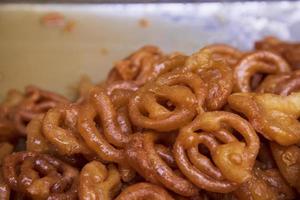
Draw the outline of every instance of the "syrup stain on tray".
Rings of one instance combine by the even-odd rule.
[[[100,53],[103,57],[104,56],[108,55],[109,52],[107,48],[102,48],[100,49]]]
[[[42,16],[41,20],[41,24],[44,26],[49,27],[54,27],[61,28],[65,26],[66,21],[64,15],[60,14],[62,13],[56,12],[52,12],[48,13],[43,16]]]
[[[63,31],[61,32],[66,32],[68,33],[73,32],[76,25],[76,21],[71,19],[67,19],[64,15],[58,12],[50,12],[41,17],[41,25],[47,27],[58,28],[56,29]]]
[[[73,32],[75,28],[76,24],[76,21],[72,20],[69,21],[68,20],[63,29],[64,32]]]
[[[138,21],[138,25],[142,28],[146,28],[150,26],[150,24],[149,20],[143,18]]]

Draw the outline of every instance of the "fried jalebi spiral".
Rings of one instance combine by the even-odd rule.
[[[143,141],[146,154],[148,157],[148,161],[150,164],[152,169],[154,170],[156,179],[167,188],[172,191],[183,196],[193,196],[197,194],[198,190],[195,186],[184,178],[180,176],[178,176],[166,162],[159,155],[159,154],[156,147],[155,149],[155,141],[159,140],[159,135],[152,132],[148,133],[144,133],[143,135],[144,139]]]
[[[78,179],[79,174],[78,170],[55,158],[45,154],[41,154],[30,152],[17,152],[19,153],[14,153],[6,157],[4,161],[3,168],[3,173],[5,181],[8,183],[9,187],[15,191],[24,193],[25,194],[33,199],[76,199],[77,195],[77,191]]]
[[[121,129],[123,133],[127,134],[127,135],[132,133],[133,131],[133,127],[130,121],[129,117],[128,106],[128,102],[132,95],[134,91],[138,90],[138,86],[132,82],[126,82],[122,81],[120,82],[116,81],[106,87],[107,94],[108,94],[116,111],[117,115],[117,119]]]
[[[184,65],[188,57],[189,56],[186,56],[181,54],[177,54],[175,55],[171,55],[169,56],[164,60],[160,63],[154,66],[154,69],[151,76],[152,77],[151,80],[152,80],[165,73],[170,72],[174,70],[180,70]]]
[[[20,133],[25,134],[26,134],[26,126],[29,121],[39,114],[47,112],[50,108],[54,108],[56,106],[60,104],[64,104],[69,102],[66,98],[62,96],[55,93],[39,89],[39,88],[33,86],[29,86],[28,88],[27,86],[25,93],[25,97],[24,99],[16,109],[16,113],[14,115],[14,120],[17,128]]]
[[[88,160],[95,159],[95,155],[92,151],[88,149],[86,145],[76,129],[77,117],[78,113],[78,108],[73,103],[68,105],[62,106],[55,108],[51,109],[47,112],[46,116],[43,114],[31,120],[26,129],[27,133],[26,150],[38,153],[44,153],[54,155],[58,158],[74,166],[79,167],[86,163]],[[46,126],[44,131],[44,126]]]
[[[289,73],[281,73],[283,74],[272,75],[268,75],[258,86],[255,90],[255,92],[262,93],[271,93],[278,94],[281,92],[279,91],[278,91],[281,86],[281,84],[284,84],[286,80],[290,79],[291,78],[291,74]],[[292,71],[291,73],[293,73]]]
[[[299,183],[300,177],[300,148],[296,145],[285,147],[275,143],[271,143],[271,148],[274,158],[279,169],[281,173],[285,179],[292,187],[296,188],[299,193],[300,190],[300,181]]]
[[[120,143],[111,140],[124,140],[128,135],[132,133],[132,128],[131,124],[129,120],[129,116],[127,106],[128,100],[131,96],[133,91],[137,91],[138,87],[134,82],[126,81],[114,81],[113,83],[107,84],[103,84],[101,88],[99,87],[97,96],[102,98],[103,102],[99,104],[98,100],[91,100],[95,98],[92,93],[98,89],[89,88],[90,92],[89,95],[85,95],[87,99],[82,104],[80,109],[83,113],[79,119],[78,127],[79,133],[81,129],[81,134],[87,138],[91,138],[86,134],[95,134],[90,130],[87,132],[87,127],[82,127],[82,125],[86,124],[85,120],[86,116],[90,116],[85,114],[87,112],[94,113],[97,118],[99,113],[100,120],[100,127],[96,127],[92,122],[92,118],[90,119],[89,126],[96,128],[95,130],[99,128],[100,132],[104,131],[104,137],[99,133],[96,140],[87,142],[87,145],[92,149],[98,154],[103,154],[99,157],[103,160],[108,161],[112,161],[112,160],[108,158],[111,155],[104,149],[107,148],[112,150],[114,155],[120,158],[122,153],[117,149],[114,148],[114,144],[115,145],[120,148]],[[123,180],[128,181],[134,177],[134,172],[125,165],[120,165],[119,169]],[[113,159],[114,162],[120,163],[124,163],[124,159],[118,160]],[[124,138],[118,138],[113,138],[117,134]],[[101,144],[105,144],[100,146],[97,145],[103,143]],[[105,140],[110,139],[110,142]],[[93,104],[93,101],[97,103]]]
[[[183,73],[174,71],[162,75],[153,82],[148,83],[136,92],[129,101],[129,113],[133,124],[140,127],[160,131],[171,131],[179,128],[192,120],[193,117],[198,113],[203,112],[203,105],[207,91],[204,83],[195,73]]]
[[[122,94],[124,95],[128,95],[126,99],[127,99],[128,101],[129,97],[133,94],[131,93],[135,91],[140,87],[133,82],[127,81],[116,81],[112,83],[107,85],[106,88],[107,93],[109,96],[118,95],[119,92],[123,92],[126,91],[126,94]],[[116,97],[111,97],[114,98],[118,98]],[[119,99],[123,99],[125,98],[121,98]]]
[[[70,104],[67,105],[50,109],[45,115],[43,122],[43,134],[48,141],[54,146],[55,146],[62,155],[68,155],[68,156],[76,154],[82,154],[84,155],[91,154],[91,152],[81,137],[77,130],[77,124],[79,108],[75,105]]]
[[[155,65],[160,63],[164,58],[163,54],[157,47],[153,46],[145,46],[135,52],[128,57],[116,63],[114,67],[111,71],[108,76],[107,82],[110,83],[118,80],[133,81],[138,85],[142,85],[148,81],[151,77],[150,75],[153,73],[154,67]]]
[[[159,184],[159,182],[156,178],[155,176],[155,172],[146,158],[148,157],[145,150],[144,149],[143,135],[141,134],[134,134],[128,143],[125,148],[125,154],[127,162],[132,166],[134,170],[138,172],[141,176],[145,178],[145,180],[150,182],[152,183]]]
[[[148,183],[139,183],[128,187],[115,199],[118,200],[174,200],[170,194],[164,189],[156,185],[155,185]]]
[[[7,111],[1,108],[0,109],[0,141],[10,141],[10,140],[15,138],[19,135],[17,130],[14,124],[10,119],[9,121],[9,115]]]
[[[11,192],[10,188],[6,182],[4,180],[2,173],[0,173],[0,199],[3,200],[10,200]]]
[[[72,132],[66,137],[61,141],[65,140],[66,144],[54,142],[52,145],[51,140],[52,139],[48,140],[45,136],[43,132],[43,125],[44,115],[40,115],[32,120],[30,122],[27,126],[26,132],[27,130],[26,150],[38,153],[44,153],[54,155],[58,158],[64,161],[73,166],[79,167],[86,163],[88,160],[95,159],[95,155],[89,150],[85,152],[80,152],[71,150],[67,154],[66,151],[61,151],[56,145],[65,150],[70,148],[66,146],[71,142],[68,137],[71,137],[71,139],[77,138],[79,140],[75,140],[75,142],[78,142],[78,145],[82,145],[82,139],[78,138],[77,132],[74,136]],[[64,129],[62,128],[58,130],[66,131],[72,131],[69,129]]]
[[[289,72],[291,71],[290,67],[283,58],[282,58],[276,54],[266,51],[258,51],[251,53],[244,56],[234,68],[235,90],[235,91],[240,92],[249,92],[253,91],[253,88],[251,88],[251,79],[257,74],[278,74],[282,73]]]
[[[276,75],[270,75],[266,77],[256,90],[257,92],[262,93],[270,93],[279,94],[281,95],[286,96],[292,93],[292,92],[296,92],[300,91],[300,70],[296,70],[289,73],[282,74]]]
[[[234,192],[234,195],[240,200],[275,200],[273,199],[280,200],[291,200],[295,198],[295,193],[291,187],[287,184],[277,169],[273,169],[263,170],[259,168],[255,168],[253,171],[253,176]]]
[[[233,68],[241,58],[243,55],[243,53],[239,50],[229,45],[223,44],[213,44],[211,45],[206,46],[202,49],[205,49],[211,51],[212,55],[212,57],[214,60],[218,60],[224,62],[224,61],[228,64]]]
[[[300,67],[300,43],[295,43],[282,41],[275,37],[269,36],[255,43],[255,49],[271,51],[280,55],[295,69],[299,69]]]
[[[233,85],[233,78],[232,71],[231,67],[224,62],[217,60],[213,59],[214,51],[209,48],[203,48],[198,52],[190,56],[187,60],[182,70],[183,72],[187,72],[191,71],[198,74],[201,78],[207,85],[208,89],[208,94],[205,103],[205,107],[209,110],[217,110],[221,108],[226,104],[226,100],[232,91]]]
[[[2,171],[1,169],[0,176],[0,199],[3,200],[9,200],[11,195],[10,196],[11,191],[9,186],[8,185],[5,181],[3,177]],[[10,144],[6,142],[2,142],[4,143],[0,143],[0,166],[2,167],[3,162],[5,157],[10,154],[13,150],[13,146]]]
[[[298,118],[300,115],[300,93],[293,93],[288,96],[281,96],[273,94],[244,93],[237,93],[232,95],[228,98],[228,102],[231,108],[237,111],[246,115],[253,127],[266,138],[271,141],[275,141],[280,144],[285,146],[300,143],[300,124]]]
[[[121,186],[120,174],[114,165],[108,165],[107,169],[106,166],[97,161],[92,161],[84,166],[84,167],[80,173],[79,188],[79,200],[112,200],[119,190],[120,190]]]
[[[49,153],[57,150],[55,148],[51,146],[50,142],[47,140],[43,134],[43,128],[42,130],[44,116],[42,113],[41,115],[31,120],[27,126],[26,133],[27,131],[26,150],[29,151],[33,151],[39,153]]]
[[[129,164],[143,176],[147,180],[151,182],[161,184],[174,192],[183,196],[193,196],[197,194],[198,190],[193,184],[184,178],[176,174],[170,166],[164,160],[159,154],[159,149],[158,152],[155,143],[159,138],[160,140],[160,135],[153,132],[145,132],[145,133],[133,136],[135,137],[132,142],[130,142],[126,150],[127,159],[129,159]]]
[[[150,162],[149,163],[148,155],[145,149],[144,136],[143,134],[139,133],[135,133],[131,138],[131,139],[125,148],[126,158],[132,167],[142,176],[148,181],[154,183],[159,184],[159,182],[155,176],[155,169],[154,171]],[[170,149],[167,147],[161,144],[155,144],[155,148],[156,152],[166,164],[172,168],[172,169],[177,167],[174,159]]]
[[[9,90],[6,95],[4,100],[2,101],[4,102],[1,102],[0,106],[6,108],[12,108],[20,104],[24,98],[24,94],[21,94],[23,93],[17,90],[13,89],[11,90]]]
[[[10,141],[8,140],[14,139],[19,136],[17,129],[14,123],[14,113],[15,107],[19,105],[22,101],[24,97],[22,93],[16,90],[9,90],[5,99],[0,105],[0,141]]]
[[[196,185],[201,188],[212,192],[227,193],[236,189],[238,185],[244,182],[251,177],[251,173],[259,148],[259,139],[255,132],[249,123],[237,115],[226,112],[207,112],[197,117],[193,122],[182,128],[174,146],[174,154],[178,167],[186,177]],[[205,155],[198,151],[198,147],[200,144],[205,146],[209,149],[213,162]],[[232,134],[230,128],[232,128],[242,135],[243,139],[241,141]]]
[[[258,156],[254,169],[252,172],[252,177],[247,181],[240,186],[237,190],[233,192],[235,196],[239,199],[244,200],[266,200],[270,199],[286,200],[295,198],[295,194],[294,189],[289,186],[282,176],[277,168],[270,149],[268,144],[265,140],[263,143],[261,142],[260,150]]]
[[[118,121],[118,115],[110,97],[106,93],[105,89],[99,87],[95,87],[95,88],[91,90],[88,102],[81,107],[79,114],[78,125],[78,129],[87,146],[91,149],[103,160],[118,163],[125,163],[124,154],[123,150],[115,147],[122,148],[127,143],[129,139],[129,135],[123,132],[121,126]]]
[[[78,97],[70,101],[60,95],[31,86],[27,87],[24,94],[15,90],[9,91],[7,97],[0,105],[0,195],[0,200],[103,200],[220,200],[297,200],[300,193],[300,105],[300,68],[300,44],[283,42],[275,38],[267,38],[256,44],[257,50],[242,51],[226,44],[214,44],[206,46],[190,56],[180,53],[164,54],[156,46],[145,46],[114,65],[107,78],[94,83],[85,75],[81,80],[78,87]]]

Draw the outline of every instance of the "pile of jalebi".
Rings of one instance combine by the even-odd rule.
[[[115,63],[106,80],[96,85],[86,78],[80,82],[78,99],[73,101],[55,93],[43,90],[33,86],[27,87],[24,93],[13,90],[9,91],[5,100],[0,106],[0,164],[2,168],[0,175],[0,200],[20,200],[24,199],[43,200],[173,200],[206,200],[210,199],[245,200],[295,200],[300,192],[300,111],[300,44],[283,42],[271,36],[256,43],[253,51],[241,51],[226,44],[214,44],[203,48],[190,56],[178,53],[164,54],[155,46],[145,46],[124,59]]]

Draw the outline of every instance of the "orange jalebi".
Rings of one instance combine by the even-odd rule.
[[[256,50],[242,51],[227,44],[214,44],[206,46],[189,56],[181,53],[166,54],[154,46],[145,46],[115,64],[105,80],[94,82],[87,76],[82,77],[78,87],[78,97],[71,101],[58,94],[40,89],[35,86],[27,86],[24,93],[11,89],[0,107],[0,196],[0,200],[114,200],[276,200],[297,200],[300,193],[300,124],[300,70],[296,70],[300,63],[299,44],[281,41],[270,37],[256,43]]]
[[[298,118],[300,115],[300,93],[293,93],[288,96],[281,96],[273,94],[243,93],[237,93],[231,95],[228,99],[229,104],[231,108],[246,115],[250,122],[256,130],[269,140],[274,141],[282,145],[289,145],[296,144],[300,142],[300,124]]]
[[[55,158],[48,155],[35,153],[31,152],[18,152],[10,155],[5,158],[3,165],[3,173],[5,181],[8,183],[9,187],[16,191],[24,193],[34,199],[73,199],[77,196],[78,174],[78,170]]]
[[[206,190],[214,192],[226,193],[235,190],[239,184],[244,182],[251,177],[251,173],[259,148],[259,140],[255,132],[249,123],[237,115],[225,112],[207,112],[197,117],[193,122],[182,128],[174,146],[174,155],[179,168],[186,177],[199,187]],[[212,163],[208,157],[203,154],[198,152],[198,147],[200,144],[205,145],[209,150],[214,163]],[[244,143],[234,136],[229,128],[233,128],[241,134],[244,139]],[[199,133],[195,131],[200,131]]]

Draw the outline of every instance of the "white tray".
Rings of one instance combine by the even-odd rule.
[[[254,41],[266,35],[274,35],[286,40],[300,40],[300,2],[248,2],[246,3],[213,3],[191,4],[77,4],[0,4],[0,100],[4,96],[8,89],[13,88],[23,89],[25,85],[34,84],[70,96],[74,96],[74,87],[82,74],[89,74],[94,81],[102,80],[115,61],[122,58],[143,45],[148,44],[158,45],[165,51],[179,51],[190,53],[209,43],[220,42],[229,43],[243,49],[248,49],[252,47]],[[63,31],[61,27],[49,27],[41,25],[41,18],[50,12],[60,12],[66,20],[75,24],[71,32]]]

